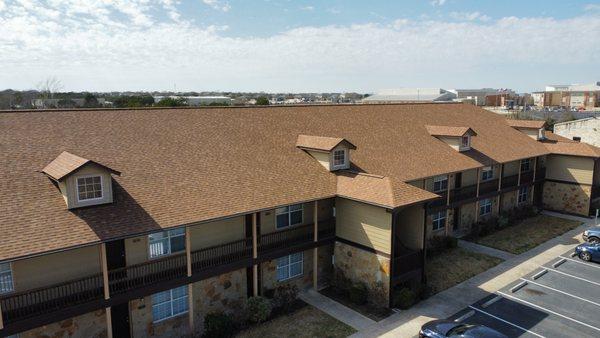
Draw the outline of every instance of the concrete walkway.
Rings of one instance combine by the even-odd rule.
[[[453,287],[437,294],[417,304],[410,309],[396,313],[383,320],[364,329],[351,336],[355,338],[360,337],[415,337],[422,325],[431,320],[449,317],[462,309],[491,294],[524,275],[533,271],[543,264],[573,248],[581,241],[581,233],[593,225],[593,220],[584,218],[576,218],[585,223],[577,228],[544,243],[539,246],[520,255],[510,258],[496,266]],[[570,219],[574,217],[555,213],[549,215]]]
[[[458,246],[469,251],[485,254],[490,256],[499,258],[506,261],[516,256],[511,253],[500,250],[490,247],[478,244],[473,242],[462,240],[458,240]]]
[[[300,293],[299,298],[322,311],[350,326],[359,331],[367,328],[375,324],[375,321],[341,304],[319,293],[312,289]]]

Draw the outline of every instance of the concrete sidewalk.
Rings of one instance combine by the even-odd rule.
[[[503,260],[507,260],[511,259],[517,255],[490,247],[478,244],[473,242],[462,240],[458,240],[458,246],[469,251],[485,254],[490,256],[499,258]]]
[[[312,289],[300,293],[299,298],[309,304],[313,306],[359,331],[367,328],[375,324],[375,321],[341,304],[319,293]]]
[[[575,229],[548,241],[533,249],[520,255],[511,257],[502,263],[476,276],[415,305],[411,309],[397,313],[351,336],[355,338],[360,337],[413,337],[417,335],[421,326],[430,320],[446,318],[486,296],[491,294],[517,279],[533,271],[543,264],[571,249],[581,241],[580,234],[586,229],[593,225],[593,220],[578,217],[576,219],[586,223]],[[574,219],[573,216],[567,216],[556,213],[551,213],[552,216]]]

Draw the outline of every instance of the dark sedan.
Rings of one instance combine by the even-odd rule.
[[[419,338],[437,338],[454,337],[477,338],[485,337],[486,338],[506,338],[508,337],[488,327],[480,325],[474,325],[447,320],[434,320],[423,325],[419,334]]]
[[[593,261],[600,262],[600,243],[585,243],[576,247],[575,252],[579,258],[585,261]]]

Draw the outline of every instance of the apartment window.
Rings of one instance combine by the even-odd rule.
[[[481,176],[481,180],[484,181],[491,180],[493,177],[493,169],[490,165],[489,167],[485,167],[482,169]]]
[[[485,199],[480,201],[479,211],[479,215],[482,216],[486,215],[491,213],[492,209],[492,203],[491,199]]]
[[[538,139],[541,140],[545,139],[545,131],[542,127],[540,130],[539,128],[538,135]]]
[[[277,229],[279,229],[303,223],[303,204],[295,204],[297,205],[292,205],[276,209]]]
[[[518,204],[526,203],[528,199],[528,187],[522,187],[519,189],[518,196]]]
[[[13,279],[12,275],[11,264],[9,263],[0,263],[0,294],[8,293],[14,291]]]
[[[181,229],[177,229],[155,233],[149,235],[149,252],[150,258],[154,258],[178,252],[185,251],[185,229]]]
[[[441,176],[434,177],[433,187],[433,191],[436,192],[440,192],[445,191],[447,190],[448,182],[448,177],[445,175]]]
[[[467,135],[463,136],[462,135],[461,142],[461,147],[464,148],[469,148],[470,146],[470,137]]]
[[[340,167],[345,165],[346,161],[346,151],[345,149],[341,149],[339,150],[335,150],[333,153],[333,166],[336,167]]]
[[[520,168],[521,172],[525,172],[530,171],[530,159],[523,159],[522,161],[521,159]]]
[[[433,213],[432,216],[432,227],[433,231],[440,230],[445,228],[446,218],[446,211],[438,211],[440,212]]]
[[[88,176],[84,177],[77,177],[77,185],[78,201],[82,201],[100,199],[102,198],[102,180],[101,176]]]
[[[283,281],[295,277],[303,275],[303,252],[298,253],[282,257],[277,260],[277,277],[278,281]]]
[[[152,307],[153,321],[157,322],[183,314],[188,312],[188,287],[186,285],[180,287],[157,293],[152,295]]]

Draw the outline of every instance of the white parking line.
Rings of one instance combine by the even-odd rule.
[[[542,310],[546,312],[551,313],[558,316],[574,322],[600,332],[600,328],[591,325],[580,321],[561,314],[557,312],[553,311],[532,303],[521,299],[517,297],[512,296],[500,291],[496,292],[500,294],[507,298],[513,299],[514,300]]]
[[[468,306],[472,309],[479,312],[484,314],[497,320],[510,325],[523,331],[529,333],[538,337],[545,338],[545,337],[541,335],[529,330],[522,327],[518,325],[501,318],[479,309],[472,306]]]
[[[562,291],[534,281],[525,279],[526,278],[520,278],[523,280],[528,282],[529,283],[534,284],[547,289],[552,290],[559,293],[578,299],[582,301],[588,302],[592,304],[600,307],[600,303],[595,302],[578,296]]]
[[[564,257],[563,258],[568,260],[571,261],[584,265],[594,268],[600,269],[600,265],[596,265],[591,263],[588,263],[583,261],[570,258]]]
[[[548,270],[565,275],[566,276],[584,281],[595,285],[600,286],[600,283],[596,282],[580,277],[569,274],[552,268],[547,268]]]

